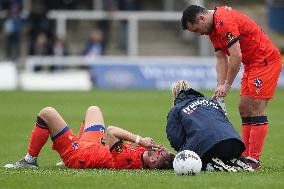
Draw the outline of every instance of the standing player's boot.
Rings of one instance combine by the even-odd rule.
[[[250,157],[246,157],[247,164],[255,170],[257,170],[261,168],[261,166],[260,161]]]
[[[17,161],[14,163],[10,164],[6,164],[4,167],[4,168],[9,169],[25,168],[38,168],[38,165],[36,160],[35,160],[32,162],[28,162],[24,159],[26,158],[22,158],[21,160]]]

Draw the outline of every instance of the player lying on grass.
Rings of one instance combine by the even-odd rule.
[[[245,150],[245,146],[240,136],[229,121],[221,107],[217,102],[217,101],[209,99],[199,92],[191,88],[188,82],[184,80],[182,80],[173,84],[172,92],[173,98],[173,107],[168,114],[167,121],[167,126],[166,130],[168,139],[171,145],[176,151],[191,150],[197,153],[200,157],[203,163],[202,170],[212,170],[236,172],[242,170],[251,170],[253,169],[244,162],[240,161],[241,154]]]
[[[85,119],[81,127],[78,137],[74,135],[72,131],[58,112],[54,108],[50,107],[43,108],[39,113],[36,119],[36,122],[32,131],[28,148],[27,153],[22,159],[12,164],[8,164],[3,167],[8,168],[38,168],[37,159],[38,155],[50,136],[53,143],[52,149],[58,151],[66,167],[78,169],[85,168],[103,168],[126,169],[139,169],[146,168],[167,169],[172,167],[173,155],[162,146],[156,145],[153,139],[148,137],[143,138],[118,127],[110,126],[108,130],[107,140],[109,145],[105,145],[105,132],[104,121],[102,113],[97,106],[92,106],[87,109],[85,116]],[[138,144],[138,146],[123,144],[122,140],[124,140]]]

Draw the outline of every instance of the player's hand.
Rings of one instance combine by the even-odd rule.
[[[146,148],[157,148],[158,146],[152,138],[148,137],[143,137],[145,138],[141,138],[139,142],[139,146],[140,145]]]
[[[216,99],[218,97],[225,97],[228,93],[231,87],[231,85],[224,83],[226,84],[220,85],[216,88],[213,97],[212,95],[212,99]]]

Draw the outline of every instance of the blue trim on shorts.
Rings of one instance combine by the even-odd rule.
[[[105,127],[102,125],[92,125],[92,126],[85,129],[84,132],[95,131],[105,132]]]
[[[54,141],[54,140],[62,135],[70,129],[67,125],[64,129],[50,139],[53,141]]]

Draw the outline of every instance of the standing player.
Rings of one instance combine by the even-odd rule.
[[[92,106],[87,109],[85,116],[85,120],[83,123],[78,137],[76,137],[58,112],[52,107],[43,108],[38,114],[35,125],[31,134],[30,140],[27,153],[22,159],[12,164],[8,164],[3,167],[8,168],[38,168],[37,158],[42,148],[47,141],[50,134],[50,136],[53,142],[53,150],[56,150],[60,155],[66,167],[78,169],[81,168],[117,168],[113,157],[109,150],[109,146],[105,146],[105,132],[104,121],[102,113],[97,106]],[[161,154],[152,154],[152,155],[144,157],[145,167],[150,168],[159,168],[155,166],[161,164],[167,166],[170,163],[165,164]],[[141,138],[136,140],[140,145],[145,147],[147,153],[147,148],[158,147],[152,139],[147,137],[145,138]],[[133,134],[122,129],[121,130],[127,133]],[[151,159],[155,159],[157,161],[148,161]],[[120,168],[128,168],[128,166]],[[133,168],[141,168],[137,166]]]
[[[227,6],[217,7],[213,10],[208,10],[200,6],[190,5],[184,12],[181,20],[183,29],[202,35],[208,35],[215,49],[217,78],[217,87],[214,93],[213,98],[226,96],[240,68],[241,62],[244,64],[244,72],[242,78],[240,94],[239,110],[242,121],[242,135],[246,148],[243,154],[247,159],[251,166],[255,168],[260,168],[260,157],[263,145],[268,129],[268,120],[266,114],[266,109],[268,101],[273,97],[282,65],[281,54],[268,37],[263,31],[255,22],[245,15]]]

